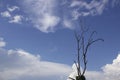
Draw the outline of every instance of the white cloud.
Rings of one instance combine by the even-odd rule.
[[[35,26],[36,28],[43,32],[49,33],[47,32],[51,31],[49,32],[54,32],[55,27],[59,22],[60,18],[59,20],[59,17],[56,17],[48,14],[44,14],[44,15],[43,19],[36,19],[38,20],[34,23],[36,23]]]
[[[25,10],[28,10],[26,12],[29,16],[29,18],[34,25],[34,27],[35,27],[41,31],[44,32],[48,33],[49,32],[54,32],[55,31],[55,27],[56,27],[60,20],[60,19],[57,15],[56,17],[55,10],[56,12],[55,8],[57,7],[57,1],[55,0],[24,0],[23,2],[24,8],[25,6]]]
[[[21,49],[13,50],[12,49],[8,50],[4,49],[3,47],[4,47],[6,42],[2,39],[4,38],[0,38],[0,80],[49,80],[47,79],[54,80],[66,80],[66,79],[68,75],[71,70],[70,66],[69,66],[65,64],[58,63],[46,61],[41,60],[41,59],[40,55],[34,55],[26,51]]]
[[[4,17],[9,17],[7,18],[11,17],[11,14],[7,11],[3,11],[5,12],[1,12],[1,16]]]
[[[57,63],[46,61],[44,61],[40,60],[40,56],[38,55],[36,55],[36,56],[32,54],[21,49],[15,50],[6,50],[2,48],[0,48],[0,80],[46,80],[50,79],[51,80],[66,80],[66,79],[68,75],[68,74],[71,70],[70,66],[63,64]]]
[[[112,64],[106,64],[103,68],[104,73],[106,76],[106,80],[114,79],[115,80],[120,80],[120,54],[119,54],[116,59],[114,59]]]
[[[85,77],[86,75],[86,80],[105,80],[105,76],[104,76],[103,72],[99,71],[86,71]]]
[[[16,15],[10,18],[12,19],[8,21],[10,22],[8,23],[21,23],[23,18],[24,17],[20,15]]]
[[[12,12],[16,10],[19,10],[19,7],[17,6],[13,6],[11,7],[7,7],[8,11]]]
[[[72,71],[71,72],[71,67],[67,65],[63,64],[57,63],[46,61],[41,60],[41,59],[40,55],[34,55],[26,51],[21,49],[13,50],[12,49],[8,50],[7,50],[2,47],[6,46],[6,42],[2,39],[4,38],[0,38],[0,80],[49,80],[47,79],[54,80],[66,80],[66,77],[67,79],[69,73],[72,72],[70,75],[70,77],[75,78],[75,77],[77,74],[75,63],[72,68],[74,70]],[[110,64],[106,64],[106,65],[102,67],[102,71],[91,71],[87,70],[85,75],[87,79],[88,80],[119,80],[120,78],[120,54],[118,54],[117,58],[113,60],[114,61]],[[82,68],[81,69],[82,71]]]
[[[6,42],[4,42],[4,39],[0,37],[0,47],[5,47],[6,46]]]

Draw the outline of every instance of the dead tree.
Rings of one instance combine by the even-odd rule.
[[[75,80],[86,80],[85,75],[84,75],[86,71],[87,67],[87,53],[90,46],[94,43],[98,41],[104,41],[104,40],[100,38],[94,39],[93,40],[93,36],[96,32],[97,31],[93,31],[90,35],[88,39],[87,37],[87,40],[85,35],[88,31],[88,29],[85,29],[82,23],[82,21],[80,25],[81,25],[81,31],[80,32],[82,33],[75,32],[75,36],[77,43],[77,60],[75,61],[74,62],[76,66],[77,70],[77,72],[76,79],[70,78],[68,79]],[[83,64],[83,70],[80,69],[82,68],[80,68]]]

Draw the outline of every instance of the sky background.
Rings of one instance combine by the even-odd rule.
[[[120,73],[119,74],[120,68],[119,70],[120,64],[120,43],[119,45],[120,39],[119,35],[120,33],[120,0],[18,0],[0,0],[0,79],[3,80],[49,80],[47,79],[56,80],[66,80],[68,75],[72,72],[72,65],[76,59],[76,52],[77,54],[76,46],[76,42],[74,34],[74,30],[79,30],[79,19],[84,19],[84,25],[89,28],[88,35],[93,31],[97,32],[93,38],[95,39],[100,38],[104,39],[104,42],[98,42],[94,44],[89,48],[87,57],[88,59],[87,70],[86,75],[88,80],[112,80],[110,79],[118,80]],[[74,73],[73,70],[72,77]]]

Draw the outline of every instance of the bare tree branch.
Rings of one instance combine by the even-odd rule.
[[[93,40],[92,38],[95,33],[96,33],[98,32],[94,31],[91,33],[89,39],[88,37],[88,41],[85,45],[85,35],[84,34],[89,30],[86,30],[82,29],[81,32],[82,30],[81,34],[77,34],[75,31],[75,35],[77,42],[77,62],[75,62],[77,68],[78,76],[84,75],[87,68],[87,55],[88,49],[90,46],[91,45],[96,42],[99,41],[104,41],[104,40],[100,38]],[[80,67],[81,66],[80,55],[80,54],[82,54],[83,56],[83,60],[84,68],[82,73]],[[77,64],[78,62],[78,66]],[[80,52],[81,52],[82,53],[80,53]]]
[[[102,39],[97,39],[92,41],[92,39],[91,39],[93,35],[95,32],[96,31],[92,32],[87,44],[85,48],[85,51],[83,48],[84,52],[83,50],[83,55],[84,67],[82,75],[84,75],[87,67],[87,53],[88,49],[90,46],[91,45],[96,42],[99,41],[105,41]],[[84,40],[83,39],[83,41],[84,41]]]
[[[69,79],[74,80],[76,80],[70,77],[69,78]]]
[[[87,61],[88,63],[87,59],[87,55],[89,47],[94,43],[98,41],[104,41],[104,40],[100,38],[94,39],[93,38],[94,34],[98,32],[94,31],[93,31],[88,38],[84,35],[88,32],[89,29],[87,27],[85,30],[85,26],[84,26],[82,21],[80,21],[81,25],[80,23],[80,29],[81,27],[80,32],[75,32],[77,31],[74,32],[77,43],[77,60],[75,61],[74,62],[77,69],[77,72],[76,79],[74,79],[70,77],[69,78],[69,79],[74,80],[85,80],[85,76],[84,75],[86,71],[87,67]],[[80,67],[82,66],[83,68],[83,72]]]

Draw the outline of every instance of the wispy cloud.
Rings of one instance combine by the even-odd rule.
[[[46,33],[50,32],[54,32],[55,30],[56,25],[59,23],[60,19],[59,17],[56,17],[49,14],[44,14],[44,16],[41,20],[41,18],[37,19],[37,21],[32,21],[35,23],[36,23],[34,27],[35,27],[39,30]]]
[[[55,9],[57,5],[57,1],[55,0],[24,0],[23,3],[23,4],[25,8],[25,10],[28,10],[26,12],[29,16],[29,18],[34,25],[34,27],[40,30],[40,31],[48,33],[49,32],[54,32],[55,29],[60,20],[60,19],[57,15],[56,17],[55,10]]]
[[[109,2],[108,0],[89,0],[91,1],[83,0],[63,0],[63,3],[65,4],[62,4],[64,7],[66,11],[66,12],[63,13],[63,18],[64,16],[62,24],[63,23],[65,27],[65,28],[72,29],[76,28],[74,27],[72,27],[76,24],[76,20],[77,20],[81,17],[93,16],[102,15],[102,14],[106,8]]]
[[[17,6],[8,7],[10,6],[7,7],[8,11],[12,12],[16,10],[19,10],[19,7]]]
[[[3,11],[5,12],[1,12],[1,16],[4,17],[10,18],[11,16],[11,14],[7,11]]]
[[[102,0],[96,1],[98,0],[92,0],[89,2],[81,0],[73,0],[70,5],[70,6],[72,9],[72,15],[74,19],[77,19],[81,16],[91,16],[89,15],[93,16],[97,15],[101,15],[105,9],[107,4],[108,4],[109,1],[107,0]]]
[[[0,13],[2,17],[8,19],[8,22],[11,23],[22,23],[22,20],[25,18],[23,16],[19,14],[19,16],[16,12],[16,14],[13,14],[15,10],[19,10],[20,8],[18,6],[14,6],[8,7],[7,5],[7,9],[4,11]]]
[[[19,15],[16,15],[12,17],[11,18],[9,21],[9,23],[22,23],[23,16]]]
[[[63,23],[63,24],[65,27],[66,28],[70,29],[74,29],[72,20],[70,20],[66,18],[64,18]]]
[[[92,16],[101,15],[103,13],[107,6],[109,2],[109,0],[92,0],[88,2],[89,1],[83,0],[24,0],[19,2],[22,3],[23,10],[22,11],[27,15],[28,21],[29,21],[34,25],[32,26],[39,30],[46,33],[53,32],[57,29],[59,28],[57,27],[63,26],[60,28],[63,28],[74,29],[73,25],[78,18],[82,16],[86,17],[87,16]],[[21,9],[17,6],[7,6],[7,10],[3,15],[3,11],[1,14],[5,17],[5,16],[10,18],[12,15],[12,17],[9,22],[12,23],[19,23],[24,19],[26,18],[23,18],[23,15],[17,16],[19,14],[16,14],[16,16],[13,16],[12,13],[17,10],[19,11]],[[113,2],[114,4],[118,2],[117,0],[113,0]],[[60,26],[58,25],[60,24]]]
[[[120,1],[118,0],[110,0],[112,1],[106,0],[89,0],[91,1],[85,0],[22,0],[24,1],[19,1],[19,2],[21,6],[16,6],[12,5],[8,6],[7,7],[6,11],[1,12],[1,16],[5,18],[5,17],[10,20],[7,22],[14,23],[22,23],[22,21],[29,21],[33,24],[32,27],[34,27],[40,31],[47,33],[51,32],[55,32],[58,28],[65,28],[72,29],[76,28],[73,26],[76,24],[76,20],[78,20],[81,16],[85,17],[90,16],[95,16],[102,15],[105,10],[108,9],[108,5],[112,6],[111,5],[111,2],[113,6],[120,4]],[[22,13],[21,16],[19,12],[19,14],[16,14],[15,10]],[[15,13],[13,16],[14,11]],[[27,20],[24,19],[28,18],[27,19]]]

